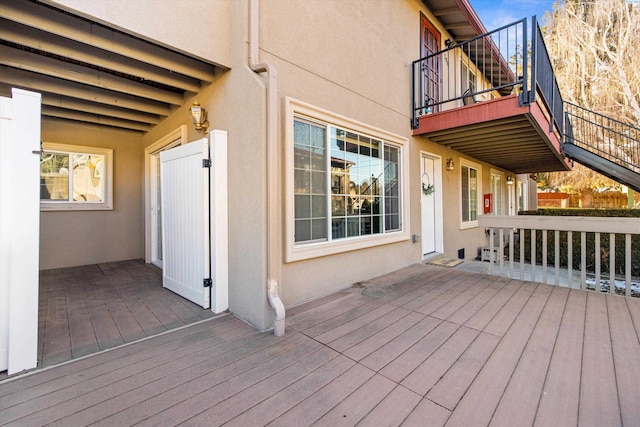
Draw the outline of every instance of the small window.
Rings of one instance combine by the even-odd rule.
[[[468,228],[478,226],[478,195],[480,194],[479,183],[479,168],[480,167],[468,164],[461,164],[461,228]]]
[[[62,144],[44,143],[40,163],[40,202],[41,210],[53,211],[70,210],[112,210],[112,150],[99,148],[77,146]]]

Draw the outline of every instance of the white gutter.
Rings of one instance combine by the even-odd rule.
[[[267,240],[266,256],[267,260],[267,294],[268,300],[275,313],[274,330],[274,335],[279,336],[283,335],[285,330],[285,308],[278,294],[279,262],[278,254],[280,253],[278,226],[278,170],[277,166],[278,158],[277,124],[277,71],[271,64],[258,62],[259,43],[258,39],[259,19],[259,0],[250,0],[249,7],[249,66],[255,73],[266,73],[267,78],[266,87],[267,94],[266,117],[266,153],[267,195],[266,199],[267,209],[267,222],[266,226]]]

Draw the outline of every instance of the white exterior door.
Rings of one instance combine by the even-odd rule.
[[[0,371],[7,370],[9,375],[37,367],[38,322],[40,201],[40,112],[41,94],[16,89],[12,89],[12,98],[0,97]]]
[[[162,226],[163,278],[163,286],[205,308],[210,308],[211,271],[210,248],[210,210],[209,167],[203,167],[203,161],[209,161],[209,146],[207,138],[199,140],[160,153],[161,196],[163,203],[161,222]]]
[[[422,237],[421,235],[423,257],[436,252],[443,252],[443,229],[442,206],[442,176],[441,158],[439,157],[423,153],[421,157],[421,211]]]

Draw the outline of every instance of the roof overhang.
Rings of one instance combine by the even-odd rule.
[[[142,132],[148,131],[212,81],[220,67],[202,60],[150,42],[107,26],[39,2],[24,0],[0,1],[0,95],[8,96],[11,86],[42,93],[42,116],[113,127]]]
[[[458,42],[466,40],[477,36],[486,33],[487,31],[480,19],[470,4],[468,0],[423,0],[423,2],[444,27],[454,38]]]
[[[432,141],[479,160],[516,173],[533,173],[555,171],[566,171],[571,169],[571,162],[562,155],[560,138],[555,131],[550,131],[549,116],[538,101],[526,106],[519,106],[518,94],[495,99],[420,117],[418,127],[413,131],[414,135],[426,137]]]

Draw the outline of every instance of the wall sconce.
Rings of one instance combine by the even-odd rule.
[[[446,170],[449,171],[453,171],[455,167],[454,162],[452,158],[448,158],[446,161]]]
[[[189,114],[197,132],[204,132],[206,133],[209,126],[209,122],[207,120],[207,114],[205,108],[201,107],[198,101],[195,101],[192,106],[189,110]]]
[[[507,185],[511,186],[512,185],[514,184],[514,180],[512,176],[510,175],[508,175],[506,181]]]

